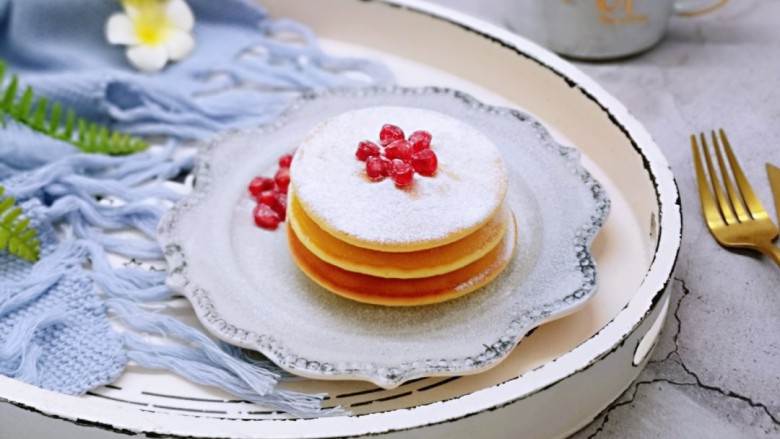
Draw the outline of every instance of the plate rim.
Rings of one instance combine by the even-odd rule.
[[[598,272],[590,245],[609,215],[611,203],[605,188],[582,164],[579,149],[557,143],[542,124],[532,116],[514,108],[486,104],[472,95],[453,88],[433,86],[415,87],[390,85],[353,89],[338,89],[304,93],[290,104],[282,114],[269,124],[225,131],[198,143],[197,165],[193,172],[196,184],[188,195],[165,213],[157,228],[157,239],[164,253],[168,268],[166,283],[170,288],[188,298],[198,318],[207,330],[224,341],[261,352],[280,367],[294,374],[314,379],[341,380],[365,380],[386,389],[394,388],[410,380],[424,377],[472,374],[493,367],[505,359],[530,330],[542,324],[567,315],[583,306],[595,293],[598,283]],[[490,337],[496,338],[481,347],[483,351],[445,358],[431,356],[414,360],[384,364],[371,360],[329,363],[301,352],[294,352],[271,331],[257,332],[257,328],[238,327],[216,309],[212,298],[215,294],[198,282],[197,267],[192,267],[188,260],[185,239],[177,229],[188,214],[211,210],[202,202],[215,197],[212,183],[225,169],[216,167],[214,157],[224,151],[222,145],[234,138],[260,137],[265,141],[284,130],[309,104],[329,108],[329,99],[345,99],[354,101],[357,108],[365,108],[361,101],[378,97],[426,99],[424,109],[434,100],[453,100],[452,105],[472,114],[494,118],[507,126],[524,123],[537,137],[540,143],[532,145],[543,149],[555,163],[574,173],[571,185],[583,191],[583,204],[588,210],[578,211],[577,222],[564,232],[574,234],[575,241],[555,256],[574,257],[577,266],[565,271],[578,275],[579,286],[529,310],[516,303],[510,319]],[[452,117],[448,110],[436,110]],[[227,154],[230,158],[235,155],[231,149]]]

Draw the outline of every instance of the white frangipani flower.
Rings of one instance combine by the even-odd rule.
[[[126,54],[130,62],[141,71],[153,72],[161,70],[169,60],[179,60],[185,57],[193,50],[195,42],[191,34],[194,24],[194,16],[190,8],[184,0],[121,0],[125,13],[116,13],[109,18],[106,27],[106,35],[110,44],[127,45]]]

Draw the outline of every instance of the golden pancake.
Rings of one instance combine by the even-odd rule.
[[[348,271],[386,278],[415,278],[428,277],[453,271],[463,267],[481,258],[500,243],[505,233],[511,214],[508,209],[502,209],[478,230],[455,242],[430,249],[403,253],[385,252],[358,247],[340,240],[322,229],[305,212],[292,191],[288,195],[288,206],[287,219],[299,240],[314,255],[325,262]]]
[[[389,279],[348,271],[323,261],[303,245],[288,221],[287,226],[287,233],[289,248],[294,259],[303,272],[316,283],[330,291],[347,298],[366,303],[391,306],[407,306],[431,304],[460,297],[476,290],[494,279],[506,266],[512,258],[516,244],[516,227],[513,215],[501,242],[482,257],[459,269],[439,275],[414,279]]]

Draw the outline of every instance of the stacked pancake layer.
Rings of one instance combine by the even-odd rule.
[[[373,107],[349,112],[323,122],[309,133],[297,149],[292,165],[287,216],[287,233],[291,254],[300,268],[314,281],[330,291],[361,302],[397,306],[428,304],[451,299],[472,292],[495,278],[511,260],[516,244],[516,229],[513,214],[504,203],[507,184],[506,171],[499,153],[489,139],[466,123],[436,112],[406,107]],[[375,136],[384,123],[392,123],[410,131],[424,129],[433,134],[432,147],[439,159],[439,170],[431,177],[416,176],[411,186],[402,189],[395,187],[391,179],[374,183],[365,176],[365,164],[353,156],[359,141]]]

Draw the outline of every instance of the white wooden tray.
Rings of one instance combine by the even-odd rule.
[[[523,339],[506,360],[487,372],[465,377],[423,378],[387,391],[365,382],[304,380],[294,385],[299,390],[328,392],[327,405],[340,405],[352,411],[353,415],[300,421],[212,390],[200,387],[168,374],[131,367],[118,382],[80,397],[64,396],[0,377],[0,437],[118,438],[147,433],[155,437],[234,438],[388,437],[505,437],[548,438],[563,437],[591,421],[596,414],[618,396],[640,372],[664,322],[668,304],[668,288],[680,244],[681,220],[677,187],[664,158],[643,127],[615,99],[567,62],[507,31],[448,10],[413,0],[263,0],[275,17],[292,17],[312,27],[332,53],[376,57],[393,68],[403,86],[444,86],[464,91],[489,104],[520,108],[540,119],[561,143],[579,146],[586,168],[604,185],[612,202],[611,214],[592,246],[599,270],[599,290],[581,311],[541,327]],[[168,311],[196,324],[190,305],[183,299],[172,304]]]

